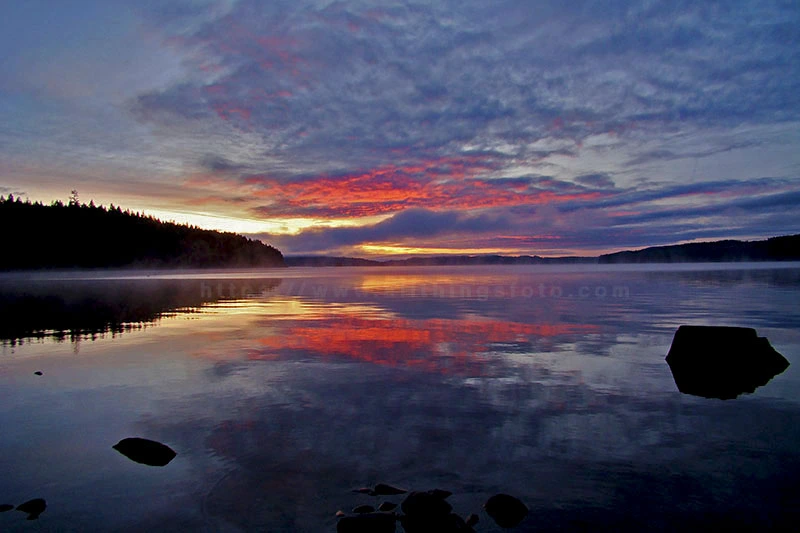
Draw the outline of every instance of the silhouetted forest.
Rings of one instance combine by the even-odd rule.
[[[237,234],[200,229],[196,227],[161,221],[151,216],[123,210],[112,205],[108,208],[79,202],[75,192],[67,204],[57,200],[49,205],[0,196],[0,226],[4,233],[3,252],[0,256],[0,270],[75,268],[103,268],[116,267],[149,268],[267,267],[285,266],[281,252],[273,247]]]

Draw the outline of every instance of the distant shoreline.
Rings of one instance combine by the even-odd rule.
[[[403,259],[374,260],[349,257],[307,256],[283,256],[288,267],[324,267],[357,266],[382,267],[391,266],[464,266],[487,265],[533,265],[608,264],[646,264],[719,263],[748,263],[800,261],[800,234],[796,235],[780,236],[758,241],[725,240],[709,242],[650,247],[638,250],[628,250],[589,257],[560,257],[485,255],[422,256]]]

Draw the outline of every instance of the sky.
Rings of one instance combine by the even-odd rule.
[[[169,220],[246,234],[278,247],[287,255],[338,255],[378,257],[457,253],[588,255],[655,245],[730,238],[755,239],[800,232],[800,4],[794,0],[726,1],[487,1],[155,0],[34,0],[4,4],[0,29],[0,192],[47,203],[78,191],[82,201],[117,205]]]

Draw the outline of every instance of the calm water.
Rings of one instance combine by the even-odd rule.
[[[775,267],[664,266],[427,268],[395,270],[373,268],[309,269],[159,276],[106,274],[89,279],[56,279],[44,274],[0,277],[0,505],[45,498],[48,509],[34,522],[18,511],[0,512],[0,531],[38,531],[336,531],[335,511],[382,500],[350,491],[382,481],[411,489],[447,488],[455,512],[481,514],[475,531],[501,531],[480,508],[490,495],[503,491],[521,498],[532,511],[516,531],[689,531],[713,528],[765,530],[796,524],[800,514],[800,264]],[[792,365],[757,392],[726,401],[680,394],[664,359],[677,326],[685,324],[754,326]],[[131,435],[168,443],[179,455],[163,469],[134,463],[110,447]]]

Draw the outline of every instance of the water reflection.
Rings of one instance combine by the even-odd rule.
[[[441,486],[455,493],[447,500],[461,516],[477,511],[494,493],[517,495],[531,511],[516,531],[721,529],[732,525],[753,529],[776,529],[796,522],[800,499],[800,377],[795,364],[752,394],[728,403],[680,394],[665,359],[676,328],[684,323],[753,326],[794,364],[800,352],[800,284],[785,283],[796,271],[768,270],[715,284],[713,275],[682,272],[458,268],[450,275],[372,269],[287,270],[282,281],[242,274],[171,279],[103,281],[106,290],[83,292],[66,283],[63,302],[95,301],[99,310],[126,309],[101,320],[70,317],[71,322],[19,321],[14,334],[41,338],[2,353],[0,374],[0,497],[14,502],[40,495],[50,503],[38,522],[49,530],[335,531],[335,511],[378,502],[349,490],[382,482],[424,490]],[[178,454],[165,468],[146,468],[120,457],[111,446],[132,434],[167,444]],[[57,323],[66,337],[129,322],[133,316],[152,321],[149,329],[87,342],[79,358],[52,340]],[[8,513],[0,513],[0,530],[21,529]],[[477,531],[495,531],[492,519],[483,513]],[[46,290],[17,290],[47,302]],[[63,304],[63,308],[86,309],[93,318],[95,305]],[[628,293],[614,297],[613,288],[623,286]]]
[[[210,303],[257,294],[265,294],[273,290],[281,283],[278,279],[226,279],[224,285],[220,282],[213,283],[195,279],[183,279],[126,277],[122,279],[96,279],[89,277],[70,279],[21,279],[17,277],[0,278],[0,342],[15,344],[26,339],[49,337],[58,340],[94,339],[107,333],[114,335],[140,328],[145,324],[151,324],[162,318],[179,313],[191,313]]]

